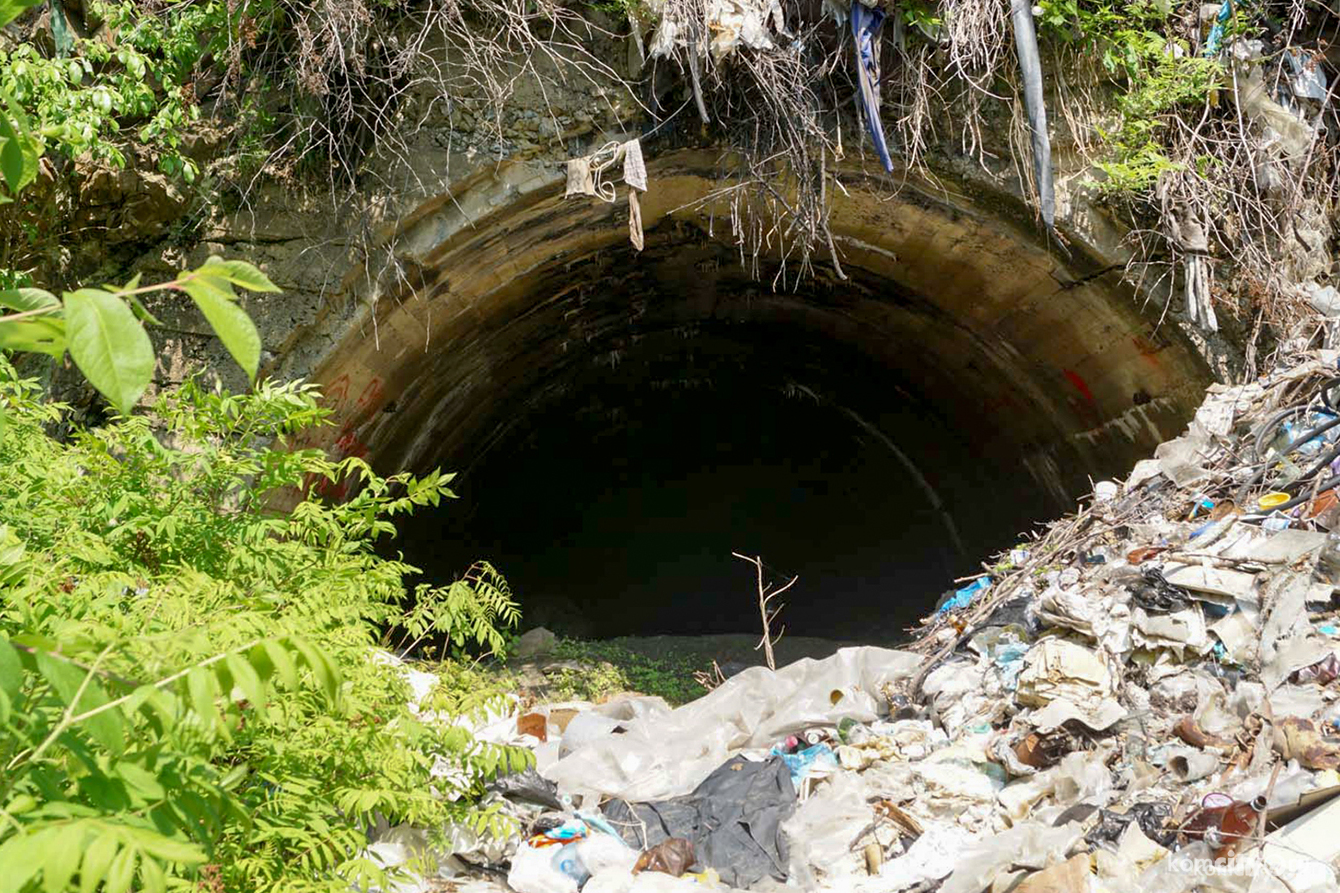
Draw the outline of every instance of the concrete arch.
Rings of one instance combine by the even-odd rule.
[[[718,186],[716,156],[689,151],[662,155],[647,164],[651,189],[642,200],[646,250],[630,249],[626,204],[563,196],[561,170],[511,165],[480,174],[420,207],[389,235],[400,277],[317,368],[337,421],[316,444],[367,458],[382,471],[460,470],[461,500],[447,512],[403,526],[395,547],[436,580],[457,573],[476,556],[495,559],[521,593],[528,620],[575,634],[733,631],[750,620],[720,607],[733,546],[756,547],[809,586],[788,612],[799,628],[835,636],[895,635],[926,610],[933,594],[1041,517],[1049,517],[1097,478],[1120,474],[1183,426],[1199,402],[1210,372],[1182,336],[1145,315],[1117,271],[1070,232],[1068,255],[1042,239],[1021,203],[1003,195],[909,176],[902,186],[856,168],[840,170],[830,219],[846,280],[823,258],[803,277],[772,253],[751,276],[731,238],[728,207],[707,199]]]
[[[823,257],[811,275],[770,288],[779,261],[767,257],[762,277],[752,280],[734,253],[724,203],[701,202],[716,187],[716,156],[697,151],[660,156],[648,164],[651,189],[641,200],[648,245],[641,257],[628,249],[625,203],[562,197],[561,175],[514,165],[479,174],[419,208],[396,229],[396,256],[408,285],[383,295],[362,325],[326,356],[314,377],[328,389],[338,424],[324,445],[373,456],[386,468],[462,465],[572,379],[582,365],[613,361],[653,335],[716,319],[793,326],[901,373],[909,388],[954,424],[979,431],[1034,480],[1058,496],[1093,475],[1117,473],[1183,426],[1210,377],[1204,363],[1170,326],[1158,330],[1113,269],[1076,240],[1065,253],[1045,244],[1020,203],[1007,196],[909,176],[901,185],[856,169],[839,171],[844,190],[834,190],[832,228],[849,281],[841,282]]]

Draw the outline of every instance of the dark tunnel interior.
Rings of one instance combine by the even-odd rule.
[[[793,633],[838,638],[891,638],[925,612],[954,576],[973,571],[972,557],[1008,545],[1007,540],[1044,509],[1039,501],[992,506],[988,461],[951,437],[931,436],[935,420],[923,409],[892,406],[879,416],[885,426],[924,437],[916,451],[959,530],[963,553],[908,468],[882,443],[841,411],[737,375],[702,390],[667,389],[630,396],[615,383],[551,411],[458,480],[459,500],[401,527],[400,548],[435,581],[449,578],[480,556],[500,567],[522,601],[526,626],[542,625],[562,634],[594,636],[752,632],[758,628],[754,570],[731,552],[762,556],[775,582],[800,577],[785,598],[784,622]]]
[[[846,345],[798,326],[725,317],[673,328],[641,330],[635,342],[566,367],[552,396],[513,417],[481,455],[473,455],[454,484],[458,499],[402,523],[396,545],[431,583],[452,579],[477,558],[489,559],[505,574],[522,604],[524,629],[540,624],[562,635],[594,636],[757,632],[759,625],[754,569],[731,552],[761,556],[774,584],[799,577],[784,599],[782,622],[791,634],[861,641],[892,641],[929,611],[955,578],[979,570],[978,560],[1009,545],[1033,521],[1048,517],[1055,507],[986,426],[962,428],[948,408],[927,397],[909,377]]]
[[[746,271],[734,249],[688,226],[649,229],[646,250],[636,255],[625,245],[545,263],[460,311],[457,333],[399,371],[398,398],[365,423],[385,472],[454,470],[456,499],[405,518],[385,548],[423,571],[421,582],[444,584],[484,558],[506,576],[523,610],[522,630],[541,625],[561,635],[606,638],[624,635],[754,633],[760,629],[753,568],[731,554],[760,555],[777,585],[796,575],[781,618],[789,635],[895,643],[961,578],[1069,505],[1094,479],[1124,472],[1167,430],[1177,431],[1186,419],[1178,401],[1158,398],[1181,372],[1171,352],[1152,354],[1127,333],[1142,329],[1128,296],[1111,296],[1094,285],[1062,292],[1045,273],[1034,287],[974,278],[946,263],[943,291],[929,297],[872,270],[851,266],[844,281],[822,266],[776,290],[767,286],[777,267]],[[989,297],[1003,287],[1027,296],[1012,304]],[[1135,419],[1103,428],[1103,413]]]

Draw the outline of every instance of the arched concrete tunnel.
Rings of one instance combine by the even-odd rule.
[[[756,631],[753,571],[730,553],[759,554],[778,577],[799,576],[784,615],[792,633],[887,641],[930,609],[952,580],[1066,506],[1094,480],[1120,474],[1185,425],[1210,377],[1207,368],[1171,325],[1163,326],[1076,237],[1064,251],[1049,244],[1016,201],[910,178],[899,184],[844,170],[830,220],[846,281],[823,256],[805,273],[768,255],[751,271],[733,244],[725,209],[702,201],[717,184],[715,157],[685,151],[649,163],[650,190],[641,201],[647,244],[640,254],[629,245],[626,204],[564,197],[555,177],[490,172],[421,207],[396,234],[405,287],[380,299],[367,322],[330,353],[319,373],[337,420],[328,440],[338,453],[366,455],[380,472],[455,470],[458,499],[402,523],[396,547],[432,581],[443,582],[483,557],[508,576],[530,624],[588,636]]]

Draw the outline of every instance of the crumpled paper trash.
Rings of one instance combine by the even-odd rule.
[[[1115,681],[1106,662],[1093,650],[1057,637],[1048,637],[1038,642],[1024,658],[1024,666],[1019,675],[1016,699],[1021,705],[1043,707],[1058,699],[1066,700],[1085,710],[1096,710],[1103,699],[1112,697],[1115,693]]]
[[[752,49],[769,49],[774,46],[773,34],[788,38],[792,36],[785,26],[785,19],[780,0],[707,0],[705,11],[710,40],[709,48],[714,58],[719,61],[741,47]],[[707,46],[690,47],[690,36],[695,32],[694,25],[681,16],[690,12],[691,7],[666,3],[662,0],[649,0],[647,10],[658,23],[647,52],[654,58],[665,58],[677,48],[688,47],[691,52],[701,53]]]

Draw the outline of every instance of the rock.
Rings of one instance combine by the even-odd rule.
[[[159,237],[186,209],[188,200],[174,181],[161,174],[133,168],[120,169],[89,162],[81,165],[82,179],[79,186],[79,221],[83,226],[95,227],[105,233],[104,240],[108,244],[142,241]]]
[[[524,659],[530,659],[551,652],[555,646],[557,637],[550,631],[542,627],[537,627],[522,635],[515,651],[515,656]]]

